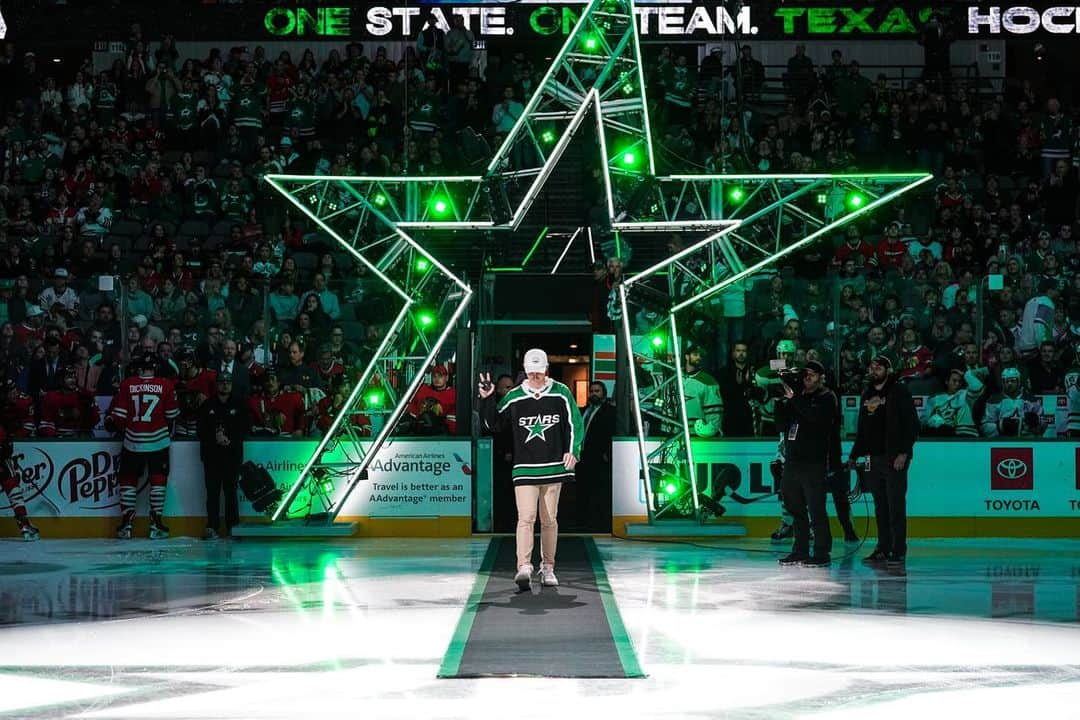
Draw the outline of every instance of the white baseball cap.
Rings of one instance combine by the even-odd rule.
[[[545,372],[548,367],[548,359],[546,354],[542,349],[534,348],[529,350],[525,353],[523,365],[526,373],[541,372]]]

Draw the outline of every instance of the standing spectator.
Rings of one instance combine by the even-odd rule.
[[[199,408],[198,431],[200,442],[200,454],[204,467],[204,481],[206,489],[207,520],[204,538],[208,540],[218,539],[220,527],[220,497],[224,492],[225,504],[225,533],[230,536],[232,528],[239,522],[237,482],[240,467],[243,463],[243,445],[250,423],[247,404],[233,393],[233,376],[228,372],[221,372],[216,379],[216,394]]]
[[[877,548],[863,560],[868,564],[892,563],[898,565],[905,561],[907,549],[906,538],[907,521],[906,508],[907,474],[913,455],[913,447],[918,435],[919,422],[912,397],[892,372],[891,360],[881,354],[871,361],[869,369],[870,380],[862,394],[855,440],[849,453],[848,466],[853,467],[862,462],[863,480],[873,495],[878,532]]]
[[[753,417],[750,402],[754,389],[754,370],[749,358],[749,347],[745,341],[738,340],[733,344],[728,363],[720,372],[718,379],[723,408],[722,431],[724,437],[745,438],[753,436]]]
[[[472,32],[465,27],[465,19],[462,15],[454,13],[452,17],[452,26],[446,37],[445,43],[448,62],[451,87],[456,87],[468,78],[472,61],[474,38]]]

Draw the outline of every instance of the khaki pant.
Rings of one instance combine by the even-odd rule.
[[[557,514],[562,483],[549,483],[540,485],[515,485],[515,494],[518,518],[516,534],[517,567],[531,563],[534,544],[534,527],[539,506],[541,529],[541,563],[554,567],[558,531]]]

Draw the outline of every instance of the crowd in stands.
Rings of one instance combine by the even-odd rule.
[[[179,376],[189,415],[213,373],[228,369],[256,406],[255,423],[269,435],[317,434],[340,405],[359,356],[379,342],[386,318],[378,284],[291,213],[260,178],[269,173],[417,175],[468,170],[478,136],[494,142],[513,125],[543,70],[518,50],[488,56],[483,76],[477,76],[472,37],[460,22],[446,33],[427,23],[401,58],[351,42],[319,64],[311,52],[269,58],[261,47],[212,50],[207,57],[182,58],[171,37],[149,39],[133,26],[124,58],[98,73],[87,63],[69,76],[8,42],[0,55],[0,354],[11,402],[32,407],[40,435],[85,433],[95,410],[47,426],[44,398],[52,392],[112,395],[133,352],[157,354],[162,373]],[[718,372],[740,338],[753,366],[768,362],[781,338],[797,343],[796,359],[815,356],[836,370],[835,385],[847,395],[860,385],[868,358],[884,349],[894,354],[899,372],[927,396],[952,391],[988,398],[1004,391],[1007,369],[1018,368],[1025,393],[1064,393],[1080,336],[1080,243],[1076,232],[1080,127],[1053,87],[1014,81],[996,94],[958,82],[916,81],[903,88],[883,77],[870,79],[837,51],[830,66],[817,69],[799,48],[784,74],[789,101],[775,112],[758,101],[767,73],[748,45],[730,66],[714,53],[698,64],[692,46],[676,46],[649,63],[650,97],[665,163],[684,162],[713,171],[763,172],[901,168],[930,170],[938,178],[930,195],[884,211],[803,253],[796,261],[725,296],[732,307],[704,362]],[[986,411],[973,401],[972,425],[979,428]],[[609,270],[600,267],[597,278],[610,286]]]

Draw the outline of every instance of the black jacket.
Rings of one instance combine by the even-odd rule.
[[[868,398],[878,395],[884,395],[886,416],[885,427],[885,438],[886,456],[891,460],[902,453],[907,455],[910,461],[919,430],[919,418],[912,398],[906,387],[895,378],[891,375],[880,392],[871,384],[862,392],[856,437],[849,456],[854,459],[866,455],[870,442],[868,435],[869,423],[865,421],[868,414]]]
[[[724,408],[722,423],[723,437],[753,437],[753,417],[747,394],[755,390],[754,380],[755,372],[753,366],[748,365],[744,373],[743,382],[739,382],[738,371],[734,364],[723,367],[717,377]]]
[[[200,441],[200,454],[204,462],[225,461],[241,462],[243,458],[243,444],[250,426],[250,421],[247,405],[234,392],[226,402],[222,402],[217,395],[207,399],[199,409],[198,426],[198,434]],[[216,440],[217,427],[222,428],[231,443],[226,446],[219,445]]]
[[[799,394],[790,399],[782,399],[777,402],[775,414],[777,427],[784,433],[785,460],[790,462],[819,464],[825,467],[839,467],[839,429],[841,421],[840,406],[835,394],[827,388],[823,387],[813,394]]]
[[[584,438],[580,463],[585,464],[597,463],[602,464],[611,464],[612,442],[615,429],[615,407],[609,402],[605,402],[593,410],[589,405],[582,409],[582,421],[584,425]]]

